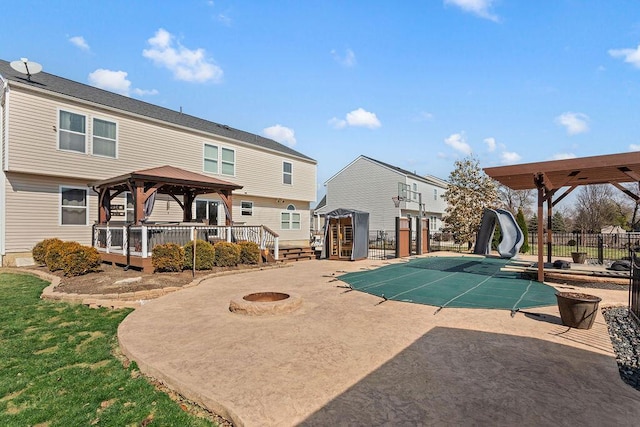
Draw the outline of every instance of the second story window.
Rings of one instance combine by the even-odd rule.
[[[283,184],[292,184],[292,163],[288,162],[283,162]]]
[[[93,121],[93,142],[92,149],[94,155],[116,158],[117,146],[116,123],[100,119],[94,118]]]
[[[58,139],[58,148],[62,150],[72,151],[80,153],[86,153],[86,119],[84,115],[77,114],[66,111],[60,110],[59,114]]]
[[[438,190],[436,189],[434,189],[434,200],[437,200],[438,198]]]
[[[220,148],[217,146],[209,144],[204,144],[204,151],[203,170],[210,173],[234,176],[235,174],[235,151],[232,149],[224,148]]]

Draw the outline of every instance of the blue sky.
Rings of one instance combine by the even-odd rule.
[[[277,140],[317,160],[319,198],[324,192],[322,183],[361,154],[410,170],[447,179],[455,160],[473,153],[483,167],[640,150],[640,2],[625,0],[594,1],[562,0],[518,1],[514,0],[332,1],[291,0],[231,1],[32,1],[13,2],[0,27],[0,58],[11,61],[24,57],[40,63],[47,72],[123,94]]]

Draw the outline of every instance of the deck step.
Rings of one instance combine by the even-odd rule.
[[[284,248],[279,248],[279,260],[286,262],[290,262],[304,260],[309,260],[317,258],[314,251],[311,247],[288,247]]]

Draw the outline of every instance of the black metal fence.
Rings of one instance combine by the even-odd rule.
[[[464,252],[469,252],[468,244],[462,244],[455,241],[451,233],[431,233],[430,236],[429,248],[431,252],[439,251]]]
[[[583,253],[588,260],[592,262],[597,262],[601,264],[608,260],[613,260],[630,259],[632,251],[640,248],[640,233],[609,234],[583,233],[553,233],[551,245],[551,255],[557,257],[572,257],[572,253]],[[537,233],[529,233],[529,253],[533,255],[538,255],[538,237]],[[546,235],[545,233],[543,244],[544,255],[548,255],[549,248]]]
[[[369,235],[369,246],[368,259],[384,259],[395,258],[395,250],[396,246],[395,235],[395,230],[388,231],[384,230],[370,230]]]

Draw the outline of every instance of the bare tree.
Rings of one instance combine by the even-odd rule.
[[[525,216],[530,218],[533,214],[532,206],[535,202],[536,190],[514,190],[502,184],[498,184],[497,189],[499,200],[503,207],[515,215],[519,209],[522,209]]]
[[[600,232],[603,226],[614,224],[618,216],[616,205],[613,201],[614,197],[613,188],[610,184],[601,184],[597,185],[589,185],[581,187],[577,196],[576,203],[576,214],[574,220],[574,227],[584,232]]]

